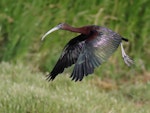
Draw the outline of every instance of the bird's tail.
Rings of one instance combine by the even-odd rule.
[[[126,41],[127,43],[128,41],[128,39],[122,37],[122,40]]]
[[[122,56],[124,61],[127,66],[132,66],[130,65],[134,64],[134,61],[125,53],[122,43],[121,44],[121,48]]]

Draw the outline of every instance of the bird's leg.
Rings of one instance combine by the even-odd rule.
[[[134,62],[131,58],[130,60],[130,58],[125,52],[123,46],[121,42],[121,48],[122,56],[124,61],[127,66],[130,66],[135,63]]]

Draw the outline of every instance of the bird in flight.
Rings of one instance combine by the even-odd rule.
[[[120,44],[121,48],[122,56],[124,61],[127,66],[131,66],[134,63],[132,59],[125,53],[122,43],[122,41],[128,41],[128,39],[124,38],[117,33],[107,28],[101,26],[93,25],[86,26],[75,28],[77,27],[73,27],[65,23],[60,23],[62,24],[59,24],[55,27],[51,29],[46,33],[43,35],[42,40],[49,34],[55,31],[60,29],[62,30],[66,30],[72,32],[79,33],[81,34],[77,36],[69,41],[64,48],[56,64],[53,69],[48,75],[47,80],[51,81],[55,79],[55,78],[58,74],[63,73],[64,69],[69,67],[73,65],[74,63],[74,68],[72,73],[70,77],[75,81],[80,81],[84,78],[83,77],[93,73],[95,68],[99,66],[109,58],[116,50],[119,46]]]

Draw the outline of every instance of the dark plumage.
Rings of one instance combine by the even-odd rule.
[[[93,73],[95,68],[97,67],[107,60],[116,50],[121,43],[122,56],[124,59],[125,63],[129,66],[134,62],[128,57],[124,51],[121,41],[128,41],[128,39],[124,38],[118,34],[107,28],[99,26],[94,25],[77,28],[72,27],[67,24],[63,23],[64,24],[60,24],[47,32],[42,38],[42,40],[49,34],[54,31],[59,29],[66,30],[73,32],[81,33],[80,34],[80,35],[72,39],[68,42],[64,48],[62,53],[56,64],[53,69],[49,74],[47,79],[50,80],[54,80],[56,76],[64,71],[64,69],[74,64],[75,64],[73,71],[70,77],[73,79],[71,80],[79,81],[77,80],[81,81],[83,78],[83,77]]]

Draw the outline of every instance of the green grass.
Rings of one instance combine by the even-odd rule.
[[[136,0],[127,1],[125,0],[120,1],[116,0],[112,1],[104,0],[90,0],[86,1],[78,0],[75,1],[71,0],[47,0],[43,1],[39,0],[35,1],[25,1],[21,0],[15,3],[14,1],[8,0],[1,0],[0,3],[0,46],[1,44],[0,51],[4,54],[0,54],[0,61],[12,61],[16,62],[18,59],[26,62],[30,59],[34,65],[38,65],[42,71],[49,71],[55,63],[59,56],[62,49],[67,42],[77,34],[64,31],[58,31],[48,36],[53,38],[48,38],[42,42],[40,40],[43,34],[53,27],[57,25],[58,23],[65,22],[77,27],[87,25],[94,24],[107,27],[119,33],[124,37],[129,38],[129,43],[125,44],[126,50],[129,54],[136,62],[136,68],[138,72],[144,71],[144,69],[149,70],[149,55],[150,55],[149,51],[150,35],[149,37],[150,25],[150,7],[150,0],[142,0],[137,2]],[[123,67],[124,65],[121,60],[120,53],[118,52],[115,57],[116,59],[111,63],[113,68],[116,68],[115,64],[119,65]],[[119,67],[118,70],[122,70]]]
[[[81,82],[74,82],[70,80],[68,75],[60,75],[55,81],[51,82],[47,82],[44,77],[42,73],[38,72],[33,72],[34,67],[30,66],[25,66],[19,62],[16,66],[10,63],[2,62],[0,65],[0,70],[1,74],[0,79],[0,113],[85,113],[83,112],[90,113],[149,113],[150,111],[149,107],[150,103],[150,82],[145,82],[137,79],[134,81],[117,83],[117,81],[109,80],[102,80],[95,75],[91,76],[90,79],[86,78]],[[150,77],[150,75],[146,76]]]

